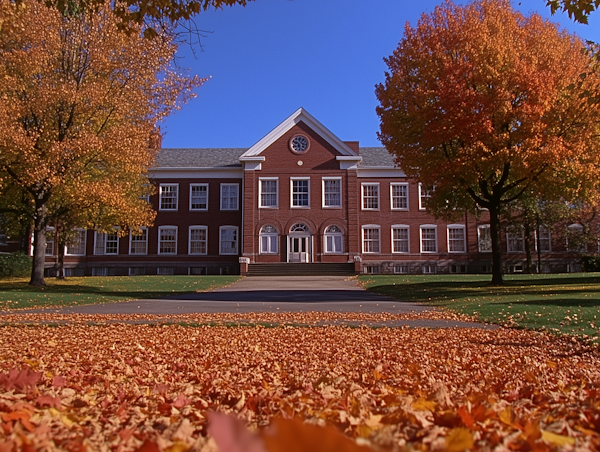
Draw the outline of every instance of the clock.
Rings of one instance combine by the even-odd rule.
[[[309,148],[310,144],[309,140],[306,136],[302,135],[295,135],[290,139],[289,146],[292,151],[296,153],[302,153],[306,152]]]

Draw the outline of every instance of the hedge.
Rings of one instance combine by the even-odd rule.
[[[32,261],[31,257],[23,253],[17,252],[18,253],[6,254],[0,254],[0,277],[25,277],[31,275]]]

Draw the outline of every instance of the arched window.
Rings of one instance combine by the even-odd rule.
[[[266,225],[261,228],[259,235],[260,251],[261,254],[274,254],[278,252],[278,231],[274,226],[270,225]]]
[[[290,229],[290,233],[295,233],[293,232],[300,233],[304,232],[306,233],[310,233],[310,229],[306,224],[302,223],[295,223]]]
[[[326,228],[324,235],[325,247],[325,252],[328,253],[338,254],[343,252],[343,234],[342,230],[337,226],[333,225]]]

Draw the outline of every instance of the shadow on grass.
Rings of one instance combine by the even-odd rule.
[[[371,286],[368,290],[384,295],[396,298],[400,301],[430,303],[435,303],[466,300],[471,301],[475,298],[484,298],[487,304],[524,304],[591,307],[600,305],[600,277],[591,278],[574,278],[540,279],[507,281],[504,286],[489,286],[485,281],[463,281],[459,282],[443,281],[439,282],[429,281]]]
[[[25,294],[29,293],[33,295],[54,295],[58,294],[79,295],[102,296],[124,298],[157,298],[174,295],[182,295],[197,292],[193,289],[176,291],[169,288],[161,288],[160,286],[149,290],[115,290],[111,287],[102,287],[77,284],[69,285],[70,284],[51,285],[40,287],[29,286],[27,283],[17,283],[13,284],[7,284],[0,287],[0,298],[3,293],[16,292]]]

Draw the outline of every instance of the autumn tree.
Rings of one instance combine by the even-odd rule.
[[[588,24],[588,18],[591,13],[598,9],[600,5],[600,0],[548,0],[546,5],[550,7],[553,14],[557,11],[561,10],[567,13],[569,17],[577,22],[584,24]]]
[[[598,133],[599,106],[586,99],[583,93],[599,81],[594,73],[581,80],[581,76],[590,66],[590,57],[582,50],[583,44],[574,36],[562,31],[536,14],[526,17],[513,10],[505,0],[481,0],[465,6],[457,6],[448,1],[429,14],[424,14],[414,28],[407,24],[400,45],[386,61],[389,71],[385,75],[385,82],[375,87],[380,106],[376,109],[381,121],[379,137],[407,174],[435,187],[428,208],[438,216],[451,216],[457,208],[489,209],[493,267],[492,284],[502,284],[502,254],[500,248],[500,213],[526,192],[536,197],[543,193],[546,198],[592,198],[598,194],[596,189],[600,168]]]
[[[155,124],[192,93],[190,89],[200,84],[200,80],[183,76],[172,68],[176,46],[168,29],[154,39],[144,39],[141,26],[135,33],[119,32],[118,21],[108,4],[93,15],[65,15],[34,0],[24,0],[17,4],[9,0],[0,0],[0,79],[0,190],[10,189],[10,195],[26,196],[24,200],[12,199],[13,208],[28,215],[33,228],[33,269],[30,284],[44,285],[45,230],[51,222],[67,214],[78,219],[78,227],[106,227],[107,222],[123,231],[127,228],[150,224],[155,216],[153,210],[141,197],[148,184],[147,173],[156,152],[149,144]]]

